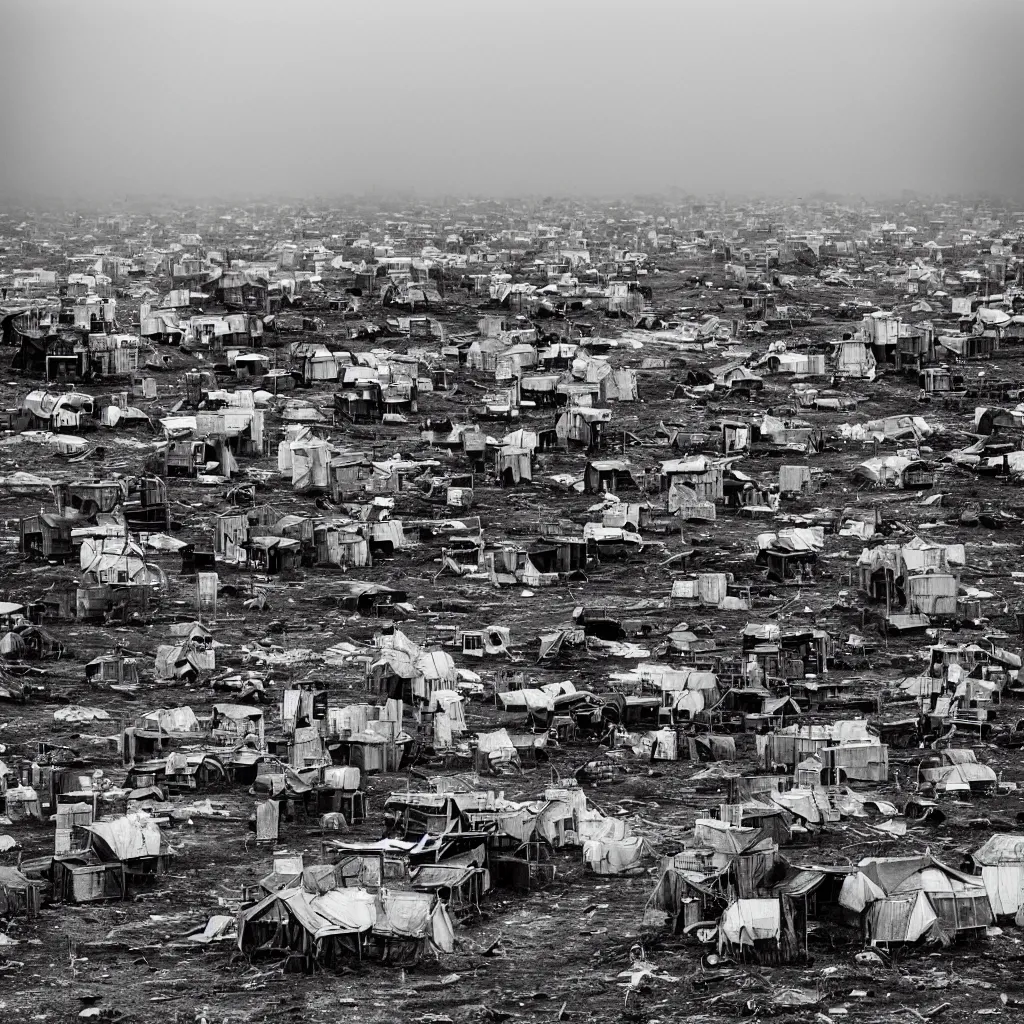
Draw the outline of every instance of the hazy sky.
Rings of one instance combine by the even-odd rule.
[[[0,0],[4,45],[0,60],[0,195],[114,199],[130,194],[327,196],[410,187],[423,194],[628,193],[677,187],[690,191],[897,193],[901,190],[1024,193],[1024,119],[1016,112],[1024,90],[1024,0],[525,0],[497,3],[480,0],[172,0]]]

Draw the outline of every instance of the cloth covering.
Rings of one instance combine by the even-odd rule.
[[[616,875],[636,873],[642,870],[642,859],[646,849],[646,843],[640,836],[616,841],[586,840],[583,845],[583,862],[598,874],[607,875]]]
[[[720,924],[720,933],[722,941],[735,945],[751,945],[760,940],[779,940],[781,933],[781,916],[779,899],[740,899],[729,906],[723,915]]]
[[[258,803],[256,809],[257,841],[276,841],[279,833],[279,804],[271,799]]]
[[[84,827],[106,846],[116,860],[124,861],[159,855],[161,851],[162,839],[159,827],[148,815],[137,813],[113,819],[96,822]]]

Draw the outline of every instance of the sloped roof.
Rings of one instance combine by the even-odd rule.
[[[976,864],[988,866],[1004,864],[1024,864],[1024,835],[1016,834],[998,834],[990,837],[973,855],[973,859]]]

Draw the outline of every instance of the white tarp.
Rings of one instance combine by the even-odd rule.
[[[781,932],[781,921],[780,904],[777,898],[768,899],[741,899],[730,905],[722,916],[720,924],[720,933],[721,939],[733,945],[751,945],[760,940],[779,940]]]

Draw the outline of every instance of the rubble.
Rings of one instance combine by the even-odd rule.
[[[593,201],[566,211],[423,204],[420,211],[231,207],[79,219],[78,227],[0,217],[5,377],[0,448],[4,564],[0,611],[0,922],[33,972],[70,954],[58,934],[73,934],[73,985],[149,962],[168,1001],[181,976],[217,971],[213,997],[286,999],[343,981],[361,1006],[381,986],[403,1014],[486,1006],[497,1020],[545,1000],[561,1021],[684,1003],[711,1020],[764,1012],[838,1019],[894,995],[925,1020],[964,1011],[980,979],[1015,1005],[1009,968],[1024,925],[1021,671],[1020,462],[1024,272],[1017,229],[906,203],[895,221],[829,203],[779,209],[773,238],[745,206],[735,235],[686,201],[629,207]],[[938,1002],[932,966],[959,978]],[[637,229],[656,225],[657,243],[639,252]],[[66,270],[64,257],[82,250],[88,272]]]

